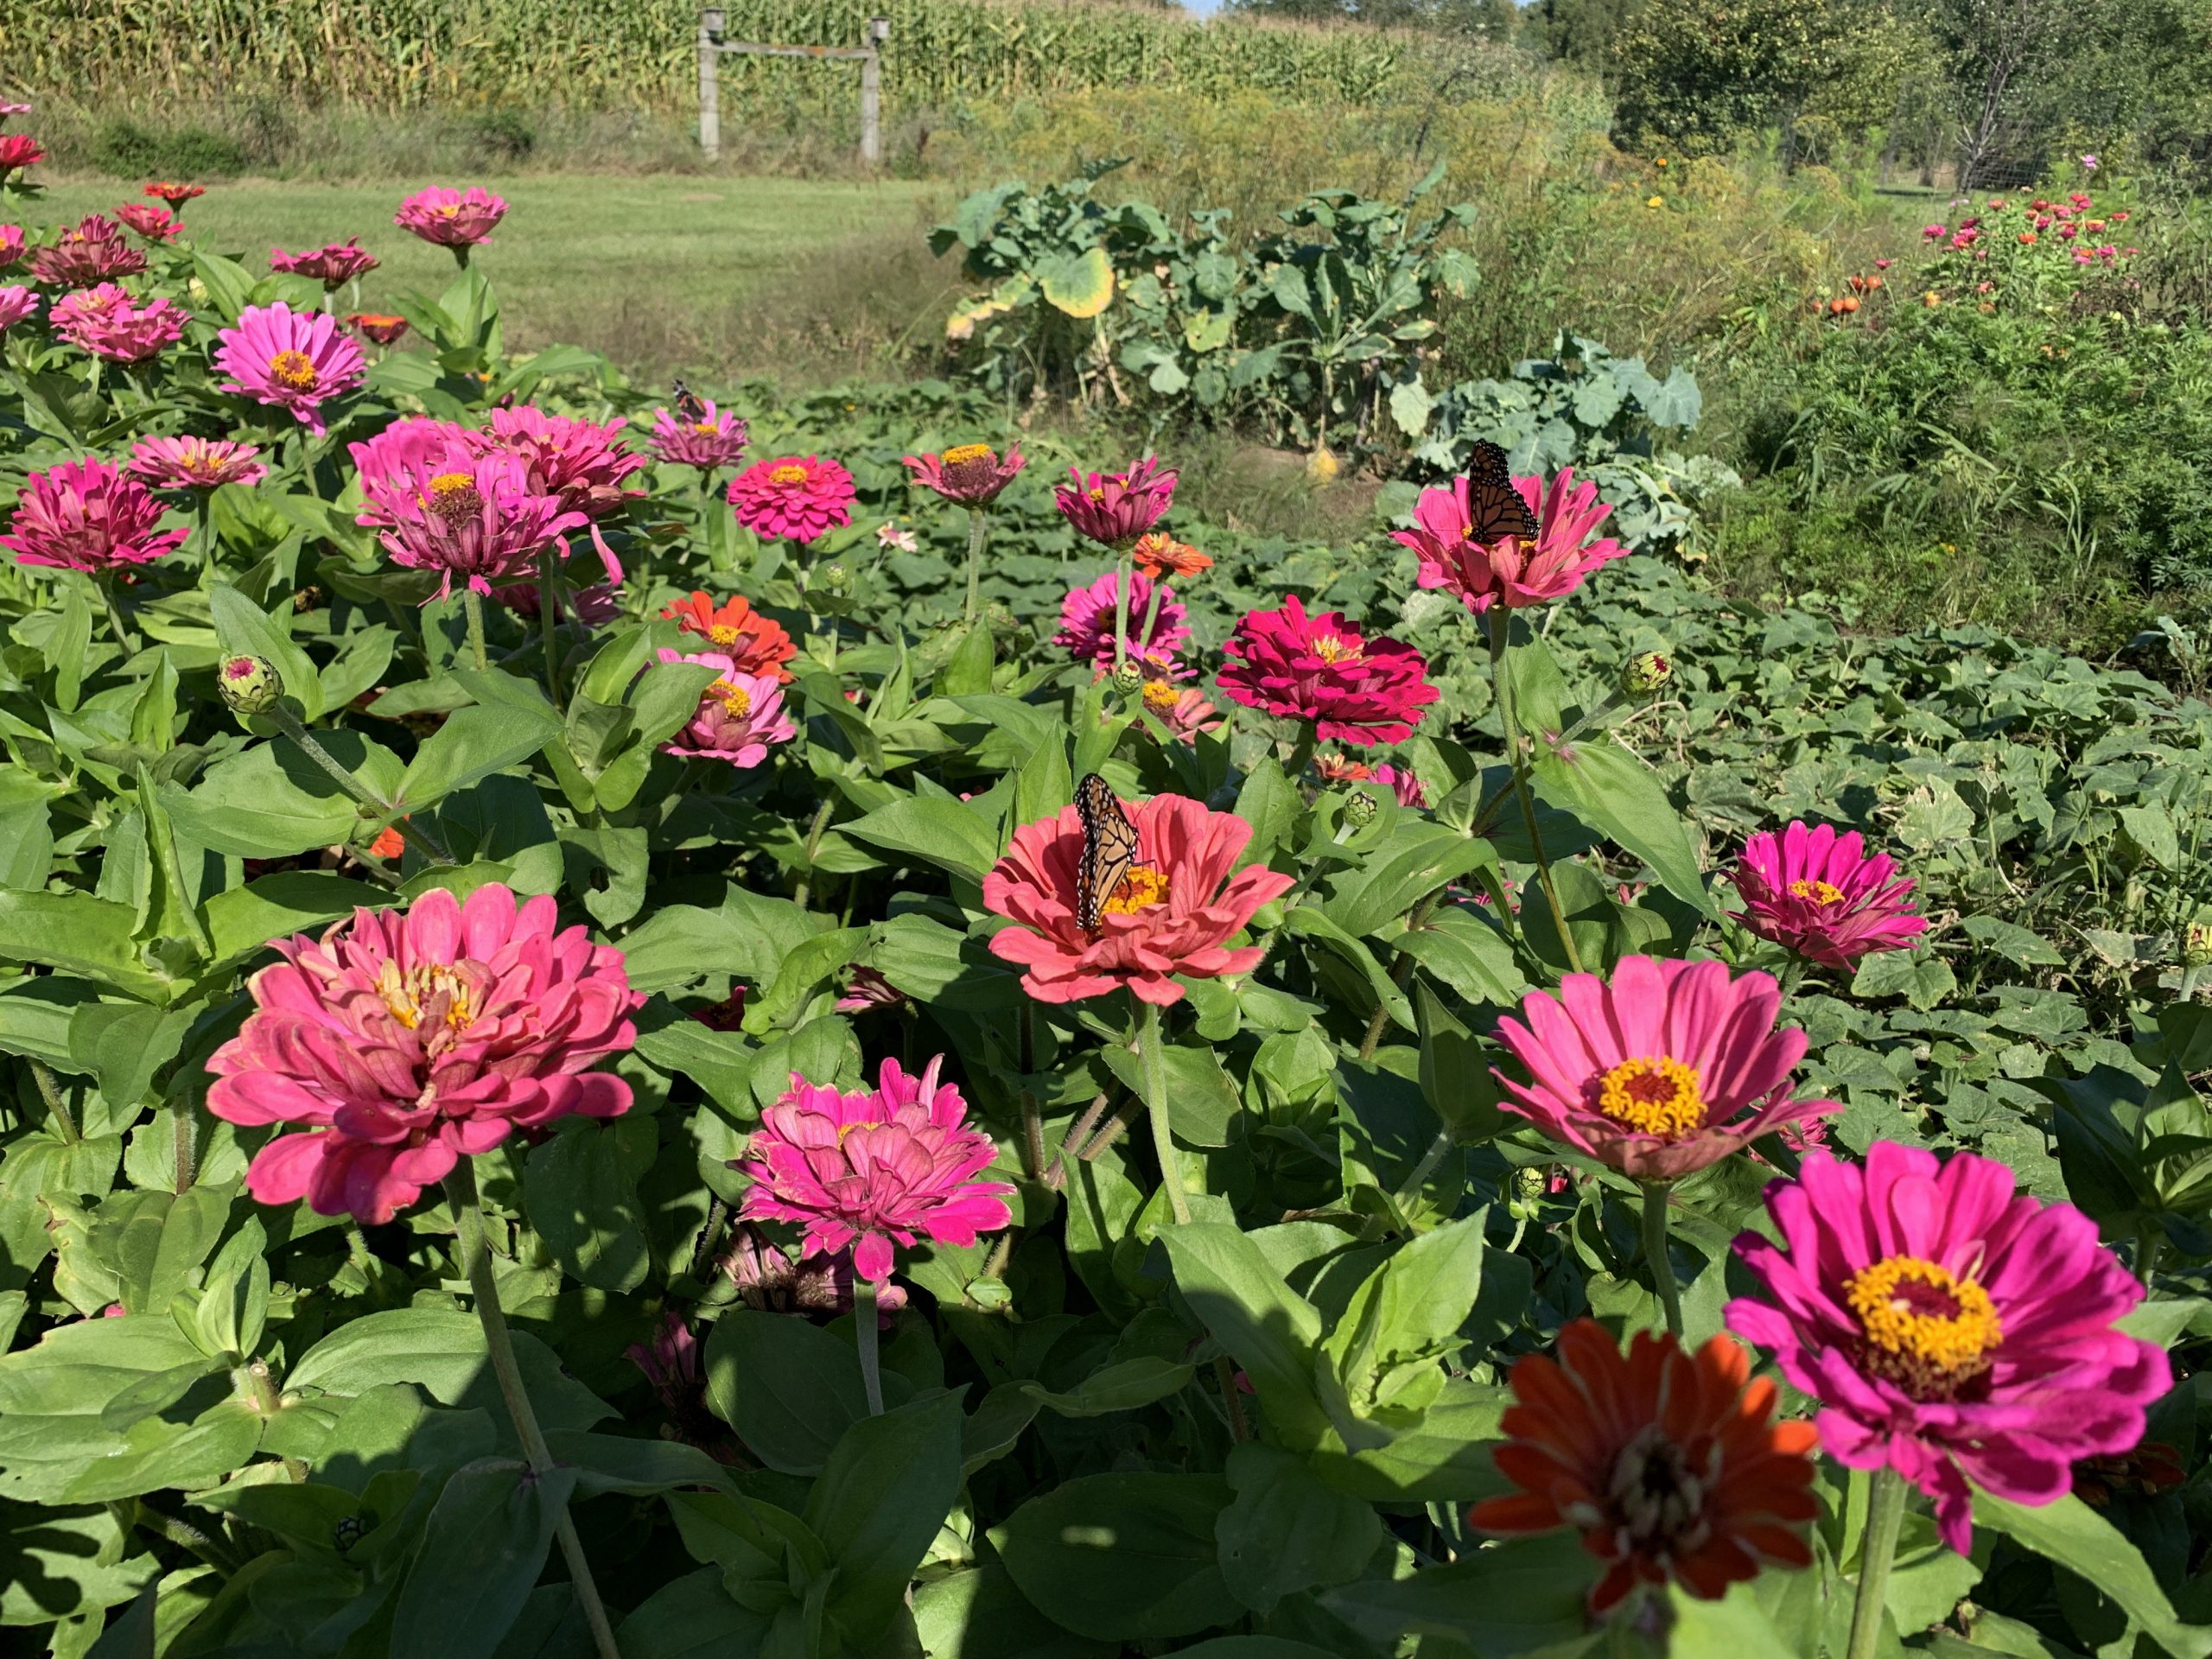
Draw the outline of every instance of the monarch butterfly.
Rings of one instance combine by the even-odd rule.
[[[682,378],[677,378],[673,383],[676,412],[680,422],[691,425],[703,425],[708,420],[707,409]]]
[[[1139,844],[1137,832],[1111,789],[1099,775],[1091,772],[1082,779],[1076,791],[1076,804],[1083,831],[1083,844],[1077,875],[1077,922],[1084,931],[1097,931],[1103,906],[1116,892],[1137,861]]]
[[[1474,445],[1468,475],[1469,490],[1470,540],[1488,547],[1507,535],[1531,543],[1539,538],[1540,526],[1510,479],[1505,453],[1497,444],[1484,439]]]

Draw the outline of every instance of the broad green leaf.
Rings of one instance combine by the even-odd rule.
[[[703,1351],[709,1406],[770,1468],[791,1475],[818,1475],[849,1427],[868,1416],[865,1390],[852,1343],[803,1319],[738,1308],[715,1322]],[[893,1376],[885,1375],[887,1400],[893,1394]]]
[[[1072,318],[1085,319],[1098,316],[1110,302],[1115,290],[1115,274],[1103,248],[1094,246],[1077,254],[1062,256],[1040,264],[1037,271],[1039,289],[1049,304]]]
[[[1024,1503],[991,1534],[1000,1557],[1026,1598],[1056,1623],[1084,1637],[1125,1642],[1189,1635],[1236,1619],[1242,1611],[1217,1565],[1216,1523],[1233,1495],[1220,1476],[1141,1472],[1103,1474],[1075,1478]]]
[[[1068,1392],[1053,1393],[1033,1381],[1017,1385],[1032,1401],[1059,1415],[1072,1418],[1086,1418],[1138,1408],[1177,1393],[1191,1381],[1194,1367],[1153,1356],[1141,1356],[1108,1365]]]
[[[879,1415],[863,1417],[844,1431],[809,1493],[804,1520],[826,1548],[837,1575],[827,1606],[849,1641],[863,1647],[882,1633],[901,1605],[908,1584],[960,1492],[962,1476],[960,1395],[940,1391]]]
[[[637,1179],[652,1166],[658,1142],[652,1118],[632,1114],[606,1121],[579,1117],[566,1120],[529,1154],[524,1170],[524,1201],[530,1223],[566,1273],[588,1287],[617,1294],[636,1289],[652,1267],[644,1206],[638,1195]]]
[[[1313,1357],[1321,1338],[1321,1319],[1312,1305],[1294,1293],[1248,1236],[1229,1224],[1198,1223],[1163,1231],[1178,1286],[1192,1310],[1232,1355],[1254,1382],[1270,1424],[1293,1450],[1311,1449],[1329,1433],[1330,1424],[1313,1382]]]
[[[0,1501],[0,1627],[34,1626],[129,1602],[162,1573],[161,1562],[149,1549],[125,1554],[128,1545],[114,1516],[105,1506],[39,1507]]]
[[[1236,1497],[1216,1520],[1220,1573],[1233,1594],[1256,1614],[1270,1614],[1283,1596],[1326,1585],[1344,1583],[1359,1577],[1384,1535],[1380,1519],[1370,1504],[1321,1484],[1301,1459],[1274,1447],[1250,1441],[1231,1448],[1226,1477]]]
[[[1607,736],[1593,735],[1558,748],[1549,746],[1540,734],[1535,740],[1535,776],[1541,791],[1556,805],[1571,811],[1643,861],[1669,893],[1711,917],[1719,912],[1684,830],[1684,819],[1643,761]]]
[[[980,881],[995,862],[1000,851],[996,831],[976,812],[951,799],[914,798],[902,800],[840,826],[845,835]]]
[[[2007,1534],[2022,1546],[2082,1576],[2120,1608],[2174,1659],[2202,1659],[2212,1651],[2212,1626],[2183,1624],[2139,1551],[2112,1523],[2071,1493],[2050,1504],[2033,1507],[2015,1503],[1982,1491],[1973,1497],[1975,1522]]]
[[[478,1659],[495,1648],[514,1622],[545,1563],[556,1522],[576,1479],[574,1471],[561,1467],[537,1476],[518,1459],[486,1459],[469,1464],[450,1475],[429,1517],[423,1542],[400,1590],[392,1624],[392,1651],[433,1659]]]
[[[307,654],[292,641],[289,626],[289,603],[281,606],[277,616],[270,616],[230,584],[218,581],[207,595],[219,646],[225,655],[249,655],[264,659],[278,670],[286,696],[297,703],[303,719],[310,724],[321,717],[325,707],[321,675]]]

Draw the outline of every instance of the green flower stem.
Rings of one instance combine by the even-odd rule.
[[[1152,582],[1146,613],[1137,636],[1141,645],[1148,647],[1161,606],[1166,584],[1164,579]]]
[[[1522,741],[1505,665],[1510,616],[1502,605],[1492,605],[1488,613],[1490,658],[1493,682],[1515,786],[1542,888],[1571,970],[1579,973],[1585,971],[1579,950],[1567,924],[1541,838],[1527,774],[1521,766]]]
[[[463,589],[463,605],[474,667],[480,672],[488,671],[488,656],[486,642],[482,596],[472,587]]]
[[[1127,642],[1132,562],[1128,550],[1124,549],[1118,556],[1116,569],[1116,620],[1114,645],[1114,665],[1117,669],[1127,660]]]
[[[1446,1128],[1440,1130],[1427,1150],[1394,1195],[1393,1206],[1402,1211],[1418,1198],[1425,1185],[1455,1143],[1451,1130]]]
[[[1295,787],[1307,768],[1318,747],[1318,724],[1311,720],[1300,723],[1289,755],[1283,764],[1286,778]]]
[[[549,692],[556,709],[565,709],[565,698],[560,678],[561,667],[557,636],[556,601],[560,583],[558,556],[555,549],[550,544],[539,553],[538,594],[540,604],[540,630]]]
[[[853,1284],[853,1313],[856,1348],[870,1414],[883,1415],[884,1409],[880,1365],[877,1292],[874,1284],[855,1271]]]
[[[1872,1659],[1877,1651],[1883,1626],[1886,1588],[1905,1512],[1909,1488],[1896,1470],[1885,1466],[1873,1473],[1869,1514],[1862,1548],[1859,1583],[1846,1659]]]
[[[1041,1114],[1037,1096],[1028,1080],[1034,1067],[1033,1003],[1025,998],[1018,1012],[1018,1063],[1023,1079],[1019,1096],[1023,1132],[1024,1175],[1032,1181],[1040,1179],[1046,1163]]]
[[[1669,1186],[1662,1182],[1643,1182],[1643,1245],[1669,1332],[1680,1338],[1684,1330],[1680,1300],[1669,1249],[1668,1202]]]
[[[229,1544],[186,1521],[162,1513],[141,1498],[118,1501],[109,1506],[126,1529],[136,1526],[162,1538],[195,1556],[227,1577],[237,1573],[243,1564]]]
[[[1213,1363],[1217,1384],[1221,1390],[1232,1442],[1240,1444],[1250,1440],[1250,1432],[1236,1383],[1236,1371],[1226,1355],[1217,1355]]]
[[[2135,1260],[2137,1276],[2147,1292],[2151,1287],[2163,1250],[2164,1238],[2162,1231],[2155,1224],[2146,1224],[2138,1231]]]
[[[349,797],[381,817],[391,817],[396,808],[360,782],[346,767],[321,747],[286,702],[280,700],[266,712],[268,716],[302,752],[330,776]],[[451,865],[453,858],[428,832],[412,825],[405,817],[396,817],[391,826],[429,861],[440,865]]]
[[[556,1465],[526,1391],[497,1289],[472,1160],[464,1156],[445,1179],[445,1190],[459,1225],[461,1251],[494,1374],[533,1477],[542,1480]],[[557,1512],[555,1528],[580,1606],[601,1659],[621,1659],[583,1548],[564,1501]]]
[[[26,1056],[48,1114],[49,1123],[64,1142],[73,1145],[81,1139],[78,1127],[68,1108],[65,1096],[54,1072],[43,1061],[34,1056]]]
[[[980,576],[982,556],[988,535],[988,511],[982,505],[971,505],[969,509],[964,620],[972,626],[980,612]]]
[[[1177,1224],[1188,1224],[1192,1218],[1172,1140],[1161,1044],[1160,1010],[1156,1005],[1139,999],[1138,1040],[1146,1096],[1146,1108],[1171,1210]]]
[[[94,577],[94,584],[99,592],[111,629],[118,642],[128,657],[136,654],[139,647],[136,636],[125,623],[112,576]]]
[[[175,1166],[175,1192],[180,1195],[189,1190],[196,1179],[196,1116],[189,1092],[177,1096],[171,1108],[174,1156]]]
[[[1359,1058],[1363,1061],[1372,1060],[1390,1018],[1387,1005],[1379,1002],[1360,1046]],[[1408,934],[1423,930],[1445,895],[1446,888],[1438,888],[1419,902],[1409,915],[1407,931]],[[1414,958],[1401,950],[1391,969],[1393,983],[1402,991],[1410,978]]]
[[[810,824],[804,845],[806,872],[801,876],[795,891],[794,902],[803,908],[806,906],[812,882],[812,869],[821,838],[825,830],[836,803],[835,795],[825,795]]]

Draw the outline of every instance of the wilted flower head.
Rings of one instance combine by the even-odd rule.
[[[1446,588],[1459,596],[1469,610],[1480,613],[1495,601],[1514,609],[1547,603],[1573,592],[1593,569],[1628,551],[1611,537],[1592,543],[1589,538],[1611,511],[1587,480],[1576,486],[1572,467],[1561,469],[1547,490],[1540,475],[1515,477],[1510,483],[1540,526],[1535,543],[1508,534],[1485,544],[1473,538],[1470,478],[1423,492],[1415,508],[1416,528],[1393,532],[1393,538],[1414,551],[1420,561],[1418,584],[1424,588]]]
[[[620,950],[592,944],[582,925],[557,931],[556,900],[544,895],[524,900],[497,882],[476,889],[464,903],[434,887],[403,910],[359,911],[316,939],[302,935],[273,944],[283,959],[249,982],[257,1011],[210,1061],[209,1111],[237,1125],[297,1124],[305,1132],[280,1135],[257,1153],[245,1176],[248,1191],[263,1204],[307,1202],[317,1211],[381,1224],[451,1171],[460,1156],[490,1151],[517,1128],[536,1128],[571,1114],[610,1117],[628,1109],[632,1091],[620,1077],[586,1069],[635,1043],[631,1016],[645,1000],[629,988]]]
[[[910,1000],[875,969],[864,963],[855,965],[851,970],[847,985],[834,1006],[836,1013],[858,1014],[880,1008],[894,1008],[905,1006]]]
[[[1862,1168],[1818,1152],[1805,1159],[1798,1179],[1770,1184],[1764,1199],[1780,1243],[1745,1232],[1734,1247],[1765,1294],[1727,1304],[1728,1327],[1770,1352],[1790,1384],[1823,1403],[1817,1422],[1824,1448],[1848,1468],[1891,1468],[1936,1500],[1938,1533],[1961,1555],[1971,1547],[1971,1483],[2016,1503],[2046,1505],[2069,1492],[2073,1459],[2128,1451],[2144,1436],[2146,1408],[2171,1386],[2165,1351],[2113,1327],[2144,1299],[2144,1288],[2098,1241],[2096,1224],[2073,1206],[2015,1194],[2016,1175],[2007,1165],[1961,1151],[1941,1164],[1933,1152],[1875,1141]]]
[[[321,405],[356,389],[365,370],[365,359],[359,344],[344,334],[333,317],[321,312],[297,313],[281,302],[264,307],[248,307],[242,310],[236,326],[220,331],[214,364],[228,378],[220,384],[223,390],[240,393],[264,405],[286,409],[319,437],[326,432]]]
[[[1730,1584],[1756,1577],[1765,1561],[1802,1569],[1813,1561],[1805,1527],[1820,1511],[1811,1490],[1817,1433],[1808,1422],[1775,1420],[1779,1394],[1771,1380],[1751,1381],[1749,1353],[1723,1336],[1691,1352],[1669,1333],[1636,1332],[1626,1354],[1598,1321],[1584,1318],[1567,1324],[1557,1340],[1557,1358],[1532,1353],[1515,1361],[1509,1380],[1516,1401],[1501,1420],[1506,1440],[1492,1454],[1497,1470],[1516,1490],[1475,1504],[1469,1524],[1496,1535],[1530,1535],[1573,1528],[1607,1571],[1589,1593],[1592,1612],[1609,1613],[1639,1584],[1676,1585],[1704,1600],[1722,1598]]]
[[[711,399],[702,403],[702,418],[687,422],[667,408],[658,410],[649,444],[660,461],[709,469],[734,463],[740,458],[748,441],[747,423],[734,413],[720,411]]]
[[[164,510],[141,483],[96,457],[30,473],[15,506],[10,534],[0,537],[0,547],[10,548],[21,565],[63,568],[98,575],[126,566],[150,563],[175,550],[189,537],[187,530],[160,531],[156,528]]]
[[[1084,830],[1076,806],[1015,830],[1007,852],[983,879],[985,907],[1017,923],[991,936],[989,949],[1000,958],[1022,966],[1022,988],[1039,1001],[1060,1003],[1104,995],[1124,986],[1143,1001],[1168,1007],[1185,995],[1175,976],[1206,978],[1250,972],[1262,957],[1262,946],[1230,947],[1262,906],[1287,892],[1293,879],[1258,864],[1234,870],[1253,830],[1244,820],[1182,796],[1163,795],[1124,809],[1137,835],[1136,861],[1102,904],[1095,931],[1080,926],[1077,911]]]
[[[659,614],[664,620],[675,620],[683,632],[700,635],[742,673],[770,676],[780,683],[793,677],[785,665],[796,658],[798,649],[781,624],[753,608],[743,596],[734,594],[717,606],[705,592],[695,591],[687,600],[664,608]]]
[[[1084,474],[1071,468],[1072,484],[1055,486],[1056,506],[1077,533],[1116,550],[1128,547],[1152,528],[1171,505],[1178,475],[1174,469],[1160,469],[1155,457],[1147,456],[1125,474]]]
[[[1913,879],[1896,876],[1894,862],[1885,854],[1865,852],[1859,832],[1838,835],[1833,825],[1789,823],[1779,835],[1764,830],[1750,836],[1731,878],[1747,908],[1737,916],[1751,931],[1824,966],[1842,970],[1869,953],[1910,949],[1929,925],[1912,908]]]
[[[148,481],[153,487],[210,490],[229,482],[251,486],[265,478],[268,468],[257,461],[259,451],[249,443],[194,437],[148,437],[138,440],[128,465],[130,471]]]
[[[1392,791],[1394,798],[1400,806],[1425,810],[1429,804],[1425,788],[1419,778],[1409,767],[1402,768],[1384,763],[1375,769],[1374,780]]]
[[[665,747],[665,752],[679,756],[722,760],[742,770],[757,766],[767,758],[770,746],[791,741],[797,730],[784,708],[780,684],[772,675],[743,673],[730,658],[719,652],[684,653],[662,647],[657,656],[662,663],[686,662],[714,667],[718,677],[704,689],[692,718]]]
[[[1497,1072],[1507,1094],[1503,1108],[1534,1122],[1553,1138],[1641,1180],[1670,1180],[1705,1167],[1784,1124],[1837,1111],[1834,1101],[1792,1099],[1790,1074],[1808,1046],[1802,1030],[1776,1027],[1781,994],[1772,976],[1753,971],[1732,981],[1723,963],[1623,957],[1608,982],[1586,973],[1567,975],[1557,994],[1534,991],[1522,1001],[1520,1018],[1498,1020],[1497,1039],[1529,1075],[1527,1084]]]
[[[887,1058],[875,1090],[844,1093],[792,1074],[790,1089],[764,1112],[740,1169],[753,1180],[740,1202],[747,1219],[791,1222],[805,1229],[805,1255],[832,1255],[851,1245],[856,1274],[874,1284],[887,1279],[894,1265],[893,1244],[911,1248],[922,1237],[961,1247],[1010,1224],[1011,1184],[974,1179],[996,1155],[991,1139],[963,1126],[967,1106],[956,1086],[939,1084],[940,1056],[915,1077]]]
[[[1014,442],[1002,460],[988,444],[975,443],[956,447],[938,455],[905,456],[902,462],[912,470],[911,484],[929,489],[956,503],[973,506],[989,505],[1027,464]]]
[[[486,242],[507,210],[505,200],[478,186],[463,192],[445,187],[432,187],[406,198],[393,218],[395,224],[426,241],[460,251]]]
[[[409,331],[410,324],[405,317],[396,315],[355,313],[347,315],[345,321],[371,341],[387,347],[397,342]]]
[[[737,475],[726,494],[739,522],[759,536],[810,543],[832,529],[848,524],[855,493],[851,474],[837,462],[811,456],[761,460]]]
[[[61,232],[54,241],[35,248],[29,255],[29,269],[37,281],[50,285],[82,289],[148,269],[145,253],[125,241],[119,226],[101,215],[92,214]]]
[[[1274,715],[1313,721],[1320,738],[1370,746],[1405,741],[1425,708],[1441,694],[1425,677],[1426,663],[1417,650],[1385,636],[1369,639],[1338,612],[1309,615],[1298,597],[1291,594],[1280,610],[1249,612],[1223,648],[1230,662],[1220,671],[1217,683],[1234,701]]]
[[[743,1304],[758,1311],[843,1315],[853,1307],[853,1251],[849,1247],[828,1256],[809,1256],[795,1262],[751,1223],[741,1219],[732,1225],[729,1242],[718,1262]],[[887,1282],[878,1286],[875,1299],[880,1325],[889,1326],[893,1313],[906,1305],[906,1294],[903,1287]]]
[[[181,229],[181,220],[166,207],[140,202],[122,204],[116,210],[116,216],[124,225],[149,243],[173,241]]]
[[[1088,586],[1071,589],[1061,602],[1062,624],[1052,642],[1071,651],[1077,659],[1102,668],[1111,665],[1116,656],[1115,636],[1119,574],[1109,570]],[[1189,637],[1183,608],[1168,588],[1161,587],[1156,613],[1153,603],[1154,587],[1150,578],[1134,571],[1130,576],[1125,656],[1139,659],[1156,659],[1163,664],[1162,678],[1172,671],[1173,653]],[[1150,630],[1144,629],[1147,615],[1153,616]]]
[[[305,276],[321,283],[330,292],[381,264],[379,259],[359,246],[358,236],[341,243],[329,244],[315,250],[291,253],[272,247],[268,259],[272,271]]]
[[[140,303],[118,284],[104,283],[93,288],[73,290],[54,302],[49,310],[49,321],[57,335],[89,353],[116,361],[136,364],[149,359],[181,339],[189,316],[170,301],[158,297]]]

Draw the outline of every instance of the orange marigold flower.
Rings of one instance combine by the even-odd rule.
[[[1615,1608],[1637,1584],[1678,1583],[1698,1599],[1719,1599],[1732,1582],[1754,1578],[1766,1561],[1802,1569],[1813,1560],[1803,1531],[1819,1507],[1810,1490],[1818,1433],[1809,1421],[1772,1421],[1778,1393],[1771,1380],[1749,1382],[1750,1354],[1724,1335],[1690,1353],[1672,1335],[1637,1332],[1625,1355],[1600,1325],[1586,1318],[1569,1323],[1557,1340],[1558,1358],[1532,1354],[1516,1362],[1509,1380],[1516,1402],[1503,1416],[1507,1441],[1493,1453],[1497,1470],[1520,1490],[1475,1504],[1469,1523],[1491,1534],[1535,1534],[1573,1526],[1582,1532],[1585,1549],[1608,1567],[1589,1595],[1595,1615]]]
[[[677,620],[682,631],[703,636],[717,652],[729,658],[741,673],[770,677],[786,683],[794,677],[784,665],[797,657],[797,647],[782,625],[756,611],[743,596],[733,596],[717,607],[705,592],[695,591],[688,599],[661,611],[662,619]]]
[[[1166,575],[1179,578],[1193,576],[1211,568],[1215,561],[1194,547],[1179,542],[1165,531],[1154,531],[1138,539],[1131,552],[1137,568],[1155,581]]]

